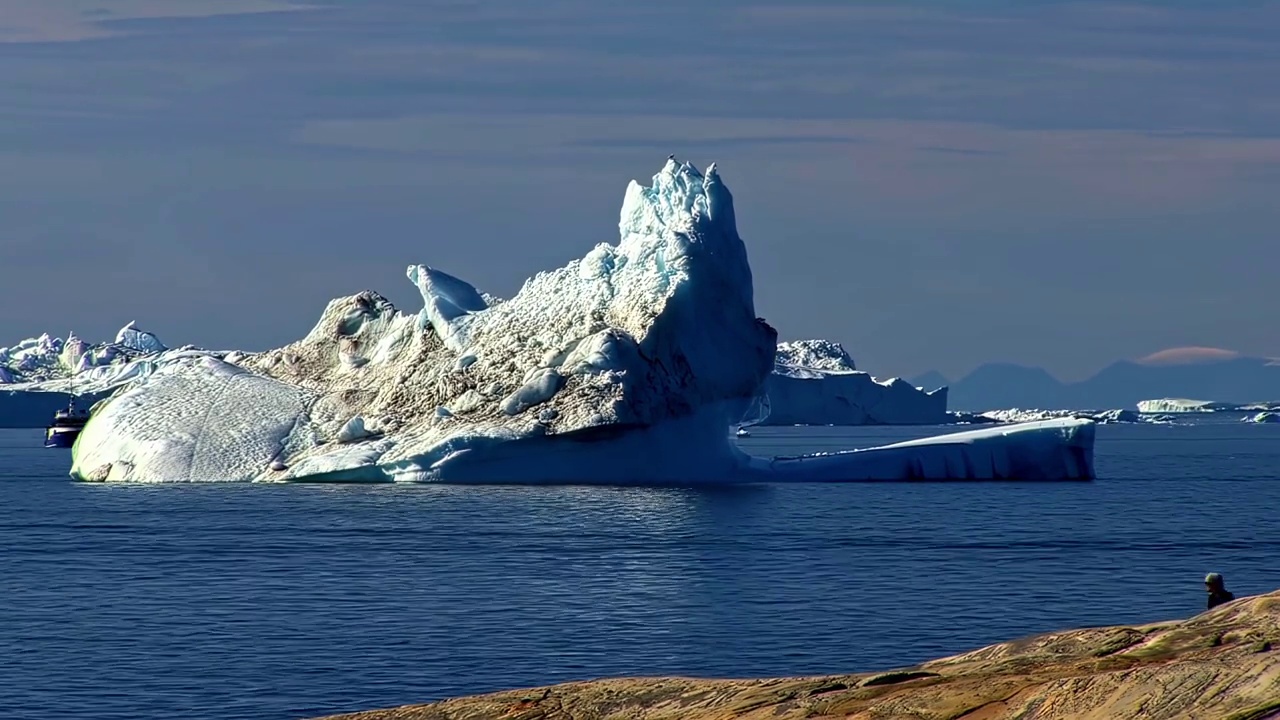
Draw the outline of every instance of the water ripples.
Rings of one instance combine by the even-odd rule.
[[[1222,571],[1238,595],[1278,587],[1280,433],[1251,428],[1180,429],[1107,426],[1099,429],[1099,482],[1052,485],[1022,483],[765,486],[708,489],[654,488],[271,486],[93,486],[66,482],[66,454],[34,448],[39,436],[0,432],[0,674],[4,716],[128,718],[292,718],[572,679],[628,674],[787,675],[887,668],[1014,637],[1071,626],[1151,621],[1191,614],[1204,606],[1199,579],[1209,569]],[[906,439],[917,430],[759,429],[747,442],[810,451]]]

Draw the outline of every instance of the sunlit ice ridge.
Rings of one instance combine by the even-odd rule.
[[[733,197],[712,164],[705,172],[671,157],[647,187],[632,181],[622,204],[618,245],[599,244],[580,259],[531,277],[514,297],[503,301],[428,265],[407,268],[425,303],[418,314],[405,314],[371,290],[332,300],[305,338],[262,354],[186,352],[170,358],[99,403],[74,448],[71,475],[78,480],[116,482],[396,482],[629,484],[937,480],[1077,480],[1093,478],[1094,422],[1069,418],[980,430],[862,450],[787,458],[749,457],[729,436],[730,425],[758,421],[769,406],[763,388],[773,367],[777,333],[755,314],[751,267],[736,225]]]

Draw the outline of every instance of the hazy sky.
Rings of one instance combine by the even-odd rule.
[[[131,318],[173,344],[264,349],[305,335],[328,299],[371,287],[413,312],[421,303],[403,273],[408,263],[430,263],[500,296],[515,293],[524,277],[617,239],[618,210],[628,180],[650,178],[670,152],[701,167],[715,160],[734,196],[755,274],[757,309],[787,339],[825,337],[843,342],[863,367],[879,374],[961,373],[988,359],[1038,364],[1071,379],[1111,361],[1184,344],[1280,356],[1280,2],[857,2],[853,0],[358,0],[296,4],[275,0],[0,0],[0,345],[47,331],[102,340]]]

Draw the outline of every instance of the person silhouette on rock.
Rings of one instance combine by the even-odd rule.
[[[1233,594],[1225,588],[1223,576],[1219,573],[1211,572],[1204,579],[1206,590],[1208,594],[1207,603],[1207,609],[1211,609],[1217,606],[1231,601],[1235,599]]]

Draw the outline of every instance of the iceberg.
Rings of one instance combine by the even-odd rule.
[[[1193,413],[1269,411],[1280,411],[1280,403],[1270,402],[1236,403],[1231,402],[1196,400],[1180,398],[1161,398],[1163,399],[1146,400],[1136,403],[1140,413],[1168,413],[1172,414]]]
[[[305,338],[264,353],[163,352],[150,370],[132,378],[96,408],[73,450],[72,476],[80,480],[140,482],[244,481],[297,482],[655,483],[939,479],[1091,479],[1094,423],[1069,419],[989,429],[878,448],[794,458],[753,458],[740,450],[725,428],[769,411],[765,381],[775,369],[776,331],[755,313],[751,270],[737,229],[732,196],[712,164],[704,173],[671,157],[649,186],[630,183],[621,208],[618,245],[601,244],[564,267],[534,275],[514,297],[501,301],[427,264],[410,266],[406,273],[423,297],[423,310],[407,315],[372,290],[331,301]]]
[[[775,365],[842,372],[857,370],[853,359],[840,343],[819,339],[781,342],[777,346],[775,354]]]
[[[1158,399],[1139,401],[1136,406],[1139,412],[1146,413],[1198,413],[1234,409],[1233,405],[1200,400],[1196,400],[1181,398],[1162,398]]]
[[[51,336],[46,333],[37,338],[26,339],[11,347],[0,347],[0,381],[6,384],[15,384],[30,380],[39,380],[65,372],[62,355],[65,345],[78,346],[79,341],[72,332],[66,340]]]
[[[116,345],[139,354],[148,355],[163,353],[168,349],[155,335],[137,328],[135,322],[131,321],[118,332],[115,341]]]
[[[868,373],[857,370],[852,358],[839,343],[819,339],[779,343],[776,351],[773,370],[766,380],[764,391],[768,401],[768,414],[755,423],[745,422],[740,424],[783,425],[905,425],[944,424],[952,421],[947,412],[947,388],[941,388],[927,392],[899,379],[878,380]]]
[[[153,334],[138,328],[133,321],[117,332],[116,341],[91,344],[71,333],[64,339],[46,334],[22,341],[12,347],[0,349],[0,427],[21,428],[45,427],[55,410],[65,408],[73,395],[91,404],[117,388],[146,375],[174,354],[192,350],[170,351]]]
[[[1093,456],[1096,422],[1079,418],[1062,418],[1052,420],[986,428],[926,438],[861,450],[767,459],[751,458],[752,469],[760,479],[780,478],[800,482],[848,482],[886,480],[1090,479],[1094,477]]]
[[[1280,423],[1280,412],[1264,411],[1241,419],[1243,422],[1259,424],[1275,424]]]
[[[153,334],[140,329],[131,321],[117,333],[115,341],[96,344],[87,343],[72,332],[64,339],[44,334],[37,338],[24,340],[9,348],[0,347],[0,377],[8,390],[47,391],[79,391],[78,383],[85,382],[85,393],[100,392],[113,382],[109,378],[134,361],[144,359],[152,361],[169,350]]]
[[[956,414],[962,421],[974,422],[1021,423],[1061,418],[1079,418],[1092,420],[1099,424],[1169,424],[1172,420],[1168,414],[1152,414],[1136,412],[1125,409],[1099,410],[1060,410],[1011,408],[984,412],[977,414]]]

